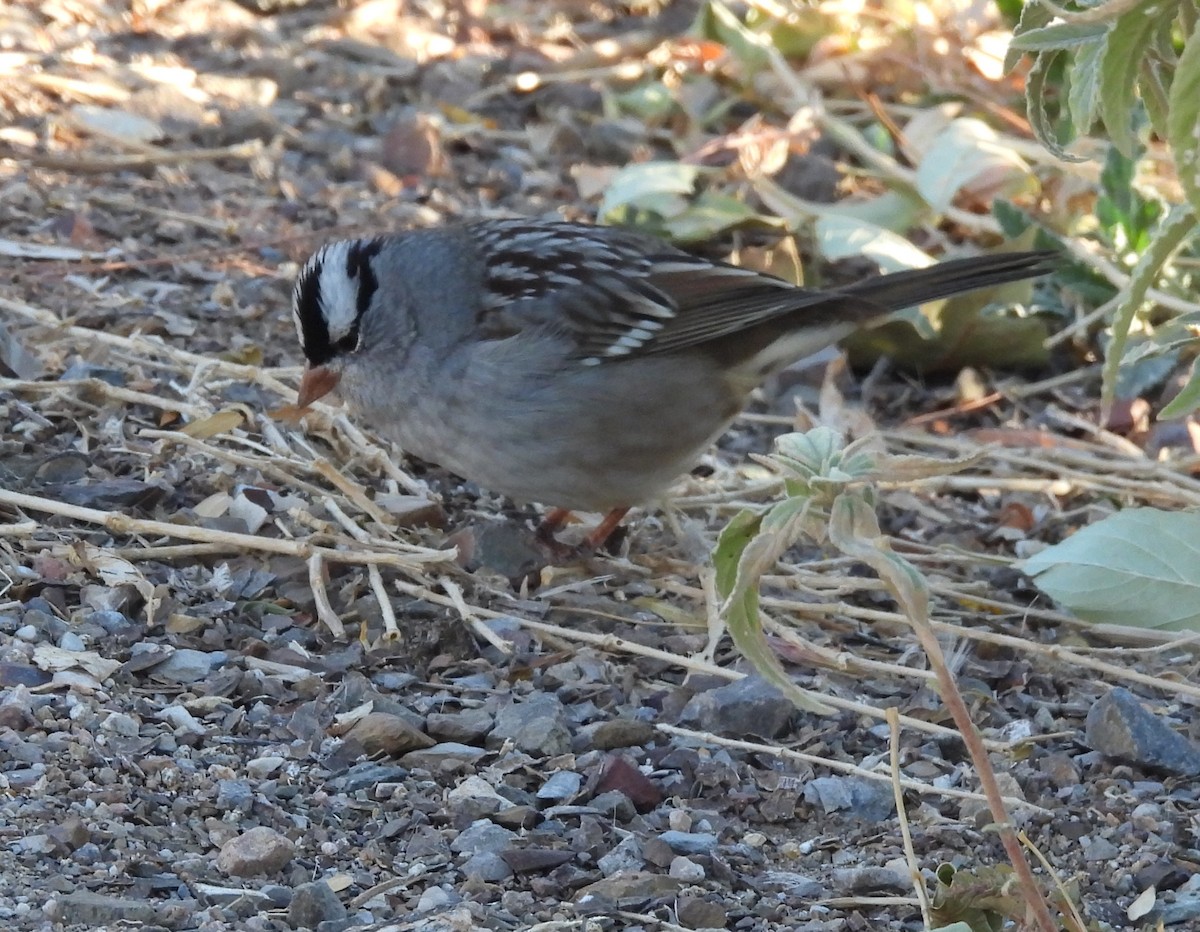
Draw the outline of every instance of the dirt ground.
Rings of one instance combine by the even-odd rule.
[[[797,424],[796,403],[859,431],[868,423],[891,451],[951,457],[988,449],[967,472],[880,490],[880,520],[930,580],[939,635],[990,749],[1014,820],[1044,859],[1038,878],[1066,885],[1091,929],[1200,928],[1200,680],[1194,639],[1086,626],[1056,610],[1011,563],[1119,505],[1194,506],[1200,489],[1190,475],[1147,457],[1142,446],[1094,427],[1096,368],[1062,354],[1029,374],[984,373],[983,405],[953,376],[923,379],[886,367],[821,383],[824,360],[770,386],[666,508],[635,511],[615,553],[543,573],[538,586],[519,589],[520,529],[537,516],[430,465],[405,459],[340,407],[321,405],[302,427],[281,417],[301,370],[288,301],[297,266],[321,242],[341,236],[501,214],[595,216],[595,180],[630,161],[681,157],[669,125],[650,127],[612,105],[696,17],[696,5],[409,3],[280,3],[265,11],[220,0],[121,4],[54,0],[0,7],[0,426],[0,924],[12,929],[580,929],[893,930],[922,928],[895,807],[887,708],[902,713],[895,748],[914,857],[932,890],[939,865],[959,872],[942,921],[1016,909],[998,866],[1006,863],[971,767],[904,619],[869,572],[816,548],[792,550],[765,582],[767,635],[796,682],[828,699],[833,715],[799,713],[711,631],[710,548],[735,512],[779,492],[766,469],[750,458]],[[707,131],[713,139],[754,117],[787,122],[760,102],[742,100]],[[810,192],[841,153],[793,168],[789,185]],[[1158,749],[1123,689],[1180,741]],[[1104,736],[1125,722],[1137,733],[1123,752]]]

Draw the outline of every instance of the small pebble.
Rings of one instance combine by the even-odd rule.
[[[61,636],[58,646],[64,650],[76,652],[80,652],[85,650],[86,646],[83,640],[78,635],[73,632],[68,631]]]

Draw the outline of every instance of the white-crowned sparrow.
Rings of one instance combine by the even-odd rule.
[[[555,506],[547,526],[558,527],[571,509],[611,513],[589,540],[595,545],[615,527],[629,506],[653,499],[689,468],[741,410],[750,392],[770,375],[894,310],[1048,272],[1051,253],[1021,252],[973,257],[866,279],[832,290],[805,289],[766,274],[692,256],[656,239],[618,229],[550,221],[505,218],[326,244],[306,262],[294,287],[294,319],[308,365],[299,390],[301,408],[337,387],[365,421],[397,441],[404,450],[514,499]]]

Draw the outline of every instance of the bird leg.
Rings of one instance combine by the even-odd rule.
[[[613,534],[628,511],[628,507],[614,509],[606,514],[600,523],[588,534],[578,547],[569,548],[570,555],[577,556],[594,552],[600,549]],[[556,563],[564,560],[563,549],[564,545],[554,536],[566,523],[571,513],[568,509],[554,508],[548,512],[536,531],[538,541],[556,555]]]
[[[629,510],[629,507],[622,507],[611,510],[603,519],[586,537],[581,548],[591,552],[599,550],[608,540],[616,530]]]
[[[537,539],[544,543],[556,542],[555,537],[556,533],[564,526],[571,513],[568,509],[555,507],[548,512],[536,530]]]

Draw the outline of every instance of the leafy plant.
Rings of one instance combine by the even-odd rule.
[[[1103,403],[1111,406],[1130,333],[1150,289],[1168,269],[1177,252],[1194,244],[1200,197],[1200,37],[1195,6],[1190,0],[1113,0],[1093,6],[1079,2],[1066,10],[1045,0],[1035,0],[1024,7],[1006,61],[1011,70],[1025,53],[1033,56],[1025,90],[1031,124],[1040,142],[1062,160],[1079,161],[1071,144],[1097,129],[1112,145],[1101,176],[1101,190],[1095,204],[1096,236],[1119,256],[1138,256],[1130,285],[1114,309],[1111,342],[1106,353]],[[1146,142],[1151,136],[1166,142],[1185,201],[1172,207],[1140,193],[1135,178]],[[1200,406],[1200,387],[1193,372],[1192,382],[1170,413],[1176,417]]]
[[[785,672],[766,639],[759,613],[759,592],[762,577],[791,546],[802,540],[825,544],[873,569],[908,619],[936,674],[938,687],[972,758],[1001,839],[1020,884],[1022,906],[1044,932],[1056,929],[1014,832],[983,742],[945,660],[929,619],[929,589],[918,568],[891,548],[889,539],[882,534],[875,511],[874,481],[924,478],[967,467],[977,456],[944,461],[915,456],[896,456],[883,453],[872,436],[843,445],[842,437],[827,427],[818,427],[808,432],[784,435],[776,440],[776,453],[762,460],[783,476],[785,498],[760,510],[744,510],[721,532],[714,554],[717,588],[724,620],[737,647],[765,678],[774,683],[801,707],[817,712],[824,711],[820,698],[796,685]]]

